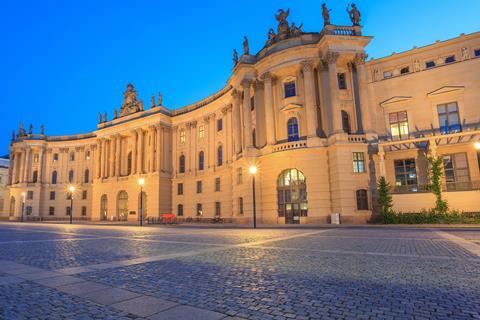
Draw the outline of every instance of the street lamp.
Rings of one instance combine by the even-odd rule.
[[[73,196],[75,189],[75,188],[72,184],[69,188],[70,196],[70,212],[69,223],[72,224],[73,220]]]
[[[140,186],[140,200],[139,217],[139,221],[141,227],[143,224],[143,216],[142,218],[143,210],[143,187],[145,183],[145,179],[144,178],[140,178],[138,179],[138,183]]]
[[[252,185],[253,203],[253,224],[254,230],[257,226],[256,225],[256,201],[255,182],[255,176],[257,172],[257,167],[254,165],[253,165],[249,167],[249,172],[252,176]]]
[[[477,140],[474,144],[474,148],[479,151],[480,151],[480,139],[478,142]]]
[[[21,222],[25,221],[24,220],[24,216],[25,200],[25,196],[26,196],[25,192],[22,192],[22,201],[21,216]]]

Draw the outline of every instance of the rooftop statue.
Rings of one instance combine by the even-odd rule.
[[[23,123],[21,121],[19,127],[19,131],[18,135],[21,136],[26,134]]]
[[[238,54],[235,48],[233,51],[233,58],[234,66],[236,66],[237,65],[239,60],[238,58]]]
[[[327,8],[325,3],[323,3],[322,6],[322,14],[324,22],[324,26],[330,25],[330,10]]]
[[[99,124],[102,123],[102,116],[100,112],[98,112],[98,120]]]
[[[298,36],[302,34],[302,31],[303,23],[298,27],[295,26],[295,23],[292,23],[292,24],[289,31],[290,35],[291,36],[296,37],[294,36]]]
[[[137,93],[134,88],[133,84],[129,83],[125,92],[124,93],[124,101],[122,106],[120,109],[120,117],[123,116],[143,110],[143,105],[140,100],[139,102],[137,99]]]
[[[355,4],[352,3],[351,5],[351,9],[350,10],[348,5],[346,9],[348,13],[353,26],[360,26],[360,17],[361,17],[360,13]]]
[[[268,46],[274,43],[275,41],[276,35],[273,28],[270,28],[269,32],[268,33],[268,39],[266,43],[266,46]]]
[[[155,106],[155,96],[152,96],[151,99],[151,108],[154,108]]]
[[[244,55],[248,55],[250,54],[249,51],[249,44],[248,39],[245,35],[244,38],[243,45]]]
[[[107,112],[105,112],[103,117],[103,121],[106,122],[107,122]]]
[[[163,97],[162,93],[159,92],[158,95],[158,105],[161,106],[163,105]]]
[[[289,17],[290,9],[286,11],[282,9],[279,9],[277,15],[275,15],[276,18],[279,23],[277,29],[280,40],[284,39],[288,36],[289,30],[289,24],[287,20],[288,15]]]
[[[14,141],[16,140],[15,134],[15,130],[12,130],[12,133],[11,140]]]
[[[114,110],[114,119],[118,118],[118,112],[116,108]]]
[[[45,125],[41,124],[40,129],[40,134],[43,135],[44,135],[44,126]]]
[[[34,125],[30,124],[29,129],[29,133],[30,135],[33,134],[33,126]]]

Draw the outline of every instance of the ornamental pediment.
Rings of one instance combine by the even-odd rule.
[[[427,94],[428,97],[432,97],[446,93],[459,92],[463,91],[465,87],[463,86],[443,86]]]
[[[385,107],[399,103],[409,101],[413,99],[411,96],[394,96],[380,103],[381,108],[382,107]]]
[[[299,110],[299,109],[303,108],[303,106],[302,104],[294,103],[289,103],[285,105],[279,110],[286,112],[295,110]]]

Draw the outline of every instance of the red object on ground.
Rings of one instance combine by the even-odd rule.
[[[163,213],[162,216],[162,222],[167,223],[173,223],[175,218],[175,215],[172,213]]]

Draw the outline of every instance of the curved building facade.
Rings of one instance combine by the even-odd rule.
[[[234,57],[235,65],[226,87],[197,103],[170,111],[152,97],[150,108],[145,108],[131,83],[126,88],[122,105],[112,118],[100,114],[96,132],[71,136],[49,136],[22,128],[14,135],[11,146],[11,163],[8,196],[4,201],[5,211],[12,220],[21,216],[63,219],[68,216],[70,204],[68,186],[75,185],[73,217],[96,220],[138,220],[141,196],[144,207],[143,217],[154,217],[171,212],[179,219],[202,221],[220,217],[226,221],[250,224],[253,214],[252,176],[248,169],[252,164],[259,168],[255,176],[257,220],[261,223],[328,223],[331,213],[340,213],[343,223],[364,223],[374,217],[376,181],[383,175],[392,184],[396,209],[410,211],[433,206],[433,196],[425,191],[427,180],[426,155],[432,154],[444,157],[446,198],[455,209],[479,212],[480,206],[473,196],[479,196],[479,155],[473,143],[480,139],[480,33],[471,34],[383,58],[366,61],[365,48],[373,38],[363,35],[361,26],[339,26],[327,24],[320,32],[304,32],[287,21],[288,12],[280,11],[276,18],[279,22],[276,32],[271,29],[264,48],[253,55],[245,41],[243,55]],[[140,177],[144,178],[143,197],[137,182]]]

